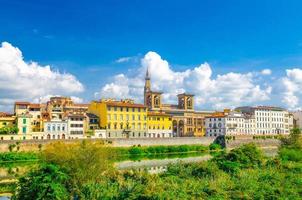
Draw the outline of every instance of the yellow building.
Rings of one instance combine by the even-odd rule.
[[[147,115],[148,137],[164,137],[162,138],[169,137],[173,137],[172,130],[172,116],[168,114],[161,112],[148,112]]]
[[[92,101],[88,108],[88,112],[93,114],[99,117],[99,125],[101,129],[107,129],[107,138],[126,138],[147,137],[147,110],[145,106],[141,104],[137,104],[132,100],[124,100],[118,101],[110,99],[105,99],[98,101]]]
[[[31,115],[31,129],[30,127],[31,132],[43,132],[44,126],[42,118],[42,108],[41,104],[32,103],[26,102],[15,102],[15,114],[17,117],[27,115]]]
[[[16,126],[16,117],[11,114],[0,112],[0,128],[7,127],[12,127]]]
[[[19,133],[17,134],[24,136],[22,137],[26,138],[26,135],[32,134],[32,115],[31,115],[27,113],[25,114],[19,114],[17,117],[17,124],[19,131]]]

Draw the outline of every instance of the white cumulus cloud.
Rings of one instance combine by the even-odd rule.
[[[286,76],[280,79],[282,80],[280,81],[283,93],[280,95],[283,97],[282,102],[286,104],[288,108],[294,109],[298,107],[300,107],[300,99],[302,95],[302,69],[296,68],[292,69],[287,69],[286,72]]]
[[[2,109],[9,105],[12,105],[14,101],[18,100],[27,101],[31,101],[50,94],[66,95],[70,95],[78,93],[84,91],[84,87],[82,83],[78,81],[76,77],[70,74],[52,70],[50,66],[42,66],[35,62],[25,62],[21,51],[7,42],[3,42],[0,48],[0,105]]]
[[[138,101],[142,102],[143,96],[144,77],[147,68],[149,68],[152,84],[152,90],[160,91],[164,92],[163,96],[164,102],[171,103],[176,103],[176,95],[183,92],[187,92],[195,94],[196,103],[199,109],[205,108],[220,109],[227,107],[232,107],[253,104],[269,100],[272,89],[272,86],[264,86],[256,83],[255,79],[256,73],[234,73],[232,72],[225,74],[213,76],[212,68],[208,63],[204,63],[194,68],[181,71],[174,71],[166,60],[162,59],[160,55],[155,52],[148,52],[141,60],[141,66],[127,75],[123,74],[116,75],[111,83],[105,84],[101,89],[99,93],[99,97],[132,98]]]
[[[269,69],[263,69],[261,72],[262,75],[271,75],[272,73],[273,72]]]

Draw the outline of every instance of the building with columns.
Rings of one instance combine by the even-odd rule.
[[[171,116],[172,122],[172,134],[174,137],[195,136],[205,136],[205,127],[204,121],[205,117],[211,115],[214,111],[196,111],[194,107],[194,95],[187,93],[178,94],[177,97],[178,99],[177,104],[162,104],[162,92],[158,91],[153,91],[151,85],[151,77],[148,69],[147,69],[145,78],[144,95],[144,105],[148,108],[148,112],[159,112],[164,113]]]

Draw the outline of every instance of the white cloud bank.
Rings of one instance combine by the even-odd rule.
[[[49,66],[42,66],[35,62],[25,62],[23,58],[22,53],[19,49],[13,46],[7,42],[3,42],[0,48],[0,108],[6,110],[5,108],[7,105],[11,105],[17,100],[27,101],[31,101],[50,94],[65,95],[70,95],[78,93],[84,91],[84,87],[82,83],[78,81],[76,77],[70,74],[66,73],[61,73],[57,71],[52,70]]]
[[[99,97],[132,98],[138,101],[142,102],[143,95],[144,77],[147,66],[151,74],[152,90],[159,90],[164,92],[164,101],[171,103],[176,102],[176,94],[183,92],[187,92],[195,94],[196,103],[200,109],[204,108],[219,109],[230,107],[234,107],[242,105],[248,105],[255,104],[270,100],[270,95],[272,91],[272,87],[269,85],[264,86],[256,82],[255,76],[270,74],[272,72],[267,70],[261,73],[235,73],[231,72],[226,74],[218,75],[214,78],[211,67],[207,62],[197,67],[183,71],[174,71],[166,60],[162,59],[160,55],[155,52],[148,52],[141,60],[141,66],[130,74],[130,75],[120,74],[113,77],[113,82],[109,83],[102,87],[99,93]]]

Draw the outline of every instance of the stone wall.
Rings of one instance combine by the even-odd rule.
[[[232,149],[240,146],[244,144],[250,143],[254,143],[258,146],[262,148],[275,148],[279,147],[281,143],[280,140],[276,139],[254,139],[251,137],[236,137],[236,139],[234,140],[226,140],[225,143],[227,149]]]

